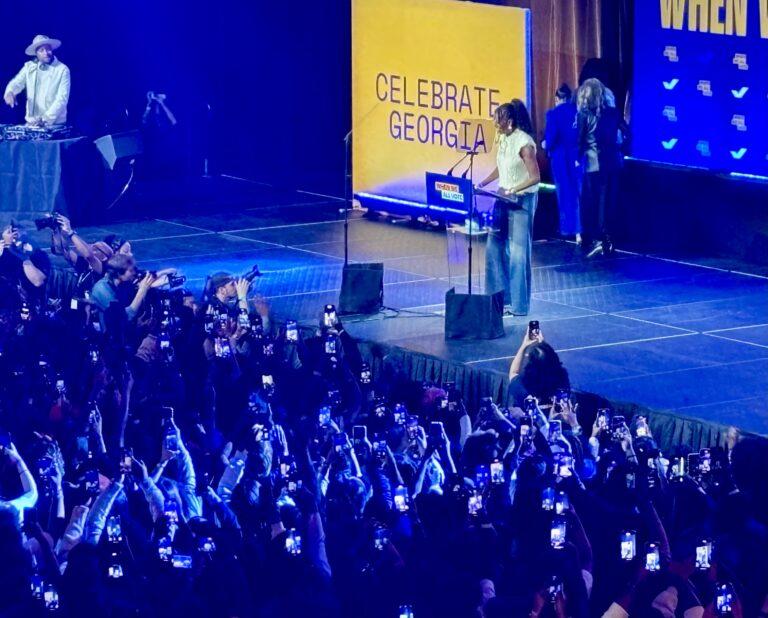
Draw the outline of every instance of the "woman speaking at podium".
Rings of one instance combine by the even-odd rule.
[[[481,189],[498,178],[499,184],[498,194],[506,199],[496,199],[493,210],[493,226],[488,235],[486,254],[486,290],[488,294],[504,290],[505,315],[527,315],[530,307],[531,289],[531,265],[533,224],[537,203],[540,173],[536,157],[536,149],[530,117],[524,103],[518,98],[500,106],[494,112],[497,152],[497,165],[493,172],[477,186]]]

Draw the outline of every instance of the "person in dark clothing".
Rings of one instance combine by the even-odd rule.
[[[44,299],[44,286],[50,267],[50,261],[47,255],[24,240],[21,229],[12,221],[3,229],[0,241],[0,276],[17,288],[23,302],[29,305],[39,305]]]
[[[601,254],[606,256],[614,251],[609,232],[608,225],[616,198],[616,183],[620,162],[619,138],[620,118],[616,108],[608,105],[603,84],[595,79],[587,79],[577,92],[577,103],[578,159],[583,175],[580,204],[583,244],[588,258]]]
[[[567,84],[562,84],[555,94],[555,107],[547,112],[546,117],[545,139],[543,145],[549,157],[557,194],[560,234],[565,237],[575,237],[577,242],[581,242],[581,224],[579,214],[579,191],[580,179],[577,165],[578,147],[578,135],[576,125],[577,112],[571,90]]]

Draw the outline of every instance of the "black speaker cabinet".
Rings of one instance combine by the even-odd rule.
[[[383,263],[361,263],[359,264],[348,264],[343,269],[342,285],[339,302],[339,313],[344,314],[366,314],[378,312],[383,307]]]
[[[127,158],[131,158],[143,153],[143,143],[141,135],[138,131],[128,131],[128,132],[106,135],[93,141],[97,149],[101,154],[110,170],[113,170],[117,161]]]
[[[503,312],[504,308],[503,291],[492,294],[458,294],[453,287],[446,293],[445,334],[445,339],[485,340],[499,338],[505,335],[503,324]]]

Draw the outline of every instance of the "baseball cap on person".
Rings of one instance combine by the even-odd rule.
[[[115,253],[119,251],[122,246],[128,241],[120,237],[115,234],[110,234],[103,238],[103,242],[107,244]]]
[[[210,293],[213,294],[219,289],[234,281],[234,278],[229,272],[219,271],[209,276],[207,287]]]
[[[105,262],[111,258],[114,254],[113,249],[106,243],[102,241],[97,241],[90,246],[96,258],[101,262]]]

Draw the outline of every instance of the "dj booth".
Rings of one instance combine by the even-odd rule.
[[[79,219],[87,215],[100,200],[103,183],[103,162],[92,140],[84,137],[68,137],[56,139],[56,134],[37,132],[32,128],[7,126],[0,127],[0,217],[4,220],[12,218],[22,220],[55,210]]]

